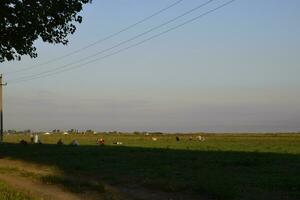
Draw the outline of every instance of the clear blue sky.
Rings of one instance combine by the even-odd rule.
[[[262,131],[300,131],[300,23],[300,0],[238,0],[229,6],[186,26],[123,53],[78,69],[47,78],[7,86],[4,93],[5,129],[23,129],[44,130],[77,128],[82,129],[133,131],[224,131],[228,132],[237,131],[249,132]],[[52,59],[81,47],[129,25],[174,2],[174,0],[94,0],[93,4],[86,6],[82,13],[84,20],[74,35],[70,37],[69,46],[47,44],[37,41],[39,58],[35,59],[23,58],[22,62],[1,63],[1,71],[6,72],[16,70]],[[81,53],[55,63],[30,71],[5,77],[11,79],[36,73],[53,68],[109,47],[119,42],[127,39],[153,26],[157,25],[198,5],[205,0],[185,0],[174,8],[121,35]],[[225,0],[218,0],[215,4],[204,8],[184,19],[195,16]]]

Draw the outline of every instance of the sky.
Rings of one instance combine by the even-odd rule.
[[[80,130],[91,129],[101,131],[152,131],[175,132],[263,132],[300,131],[300,36],[300,0],[237,0],[228,6],[166,34],[126,51],[67,72],[30,81],[14,83],[14,79],[25,76],[35,74],[64,65],[113,46],[177,16],[205,2],[204,0],[185,0],[157,16],[111,39],[62,60],[39,66],[40,64],[71,52],[118,31],[146,17],[171,4],[177,0],[94,0],[92,4],[85,6],[81,14],[84,20],[82,24],[78,25],[76,33],[70,36],[68,46],[47,44],[40,41],[35,42],[39,58],[33,59],[24,56],[21,61],[0,63],[0,69],[9,85],[4,88],[4,128],[22,130],[27,129],[49,131],[56,129],[66,130],[71,128]],[[212,4],[202,8],[170,24],[115,49],[128,46],[201,14],[225,2],[225,0],[215,0]],[[37,66],[31,70],[13,74],[6,73],[28,67]]]

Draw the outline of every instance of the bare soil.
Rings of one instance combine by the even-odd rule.
[[[113,200],[155,200],[182,200],[189,199],[187,200],[200,199],[193,196],[188,196],[184,194],[174,194],[161,191],[151,190],[138,186],[140,185],[121,186],[117,186],[105,185],[105,193],[100,193],[93,191],[88,191],[80,193],[74,193],[65,189],[62,186],[58,185],[47,184],[37,180],[30,177],[26,177],[22,176],[17,172],[27,172],[32,173],[38,175],[47,175],[60,174],[59,170],[52,167],[34,164],[22,161],[6,159],[7,158],[0,158],[0,169],[9,169],[9,173],[0,173],[0,180],[4,181],[11,187],[23,192],[27,194],[35,199],[50,200],[104,200],[108,199]],[[82,180],[84,177],[78,174],[78,178]],[[14,173],[14,168],[16,173]],[[207,198],[200,198],[205,199]]]

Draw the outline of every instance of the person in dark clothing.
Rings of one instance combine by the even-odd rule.
[[[57,145],[63,145],[65,143],[63,143],[61,138],[60,138],[57,143]]]
[[[20,144],[25,146],[26,144],[27,146],[27,143],[23,138],[20,142]]]

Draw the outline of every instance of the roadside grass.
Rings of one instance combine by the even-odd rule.
[[[0,199],[3,200],[33,200],[33,199],[26,195],[21,192],[15,190],[10,187],[3,182],[0,181]]]
[[[86,181],[82,180],[74,179],[67,178],[63,176],[51,175],[46,175],[48,176],[43,176],[39,177],[39,180],[46,184],[53,185],[60,185],[64,187],[72,192],[76,193],[80,193],[86,191],[95,191],[100,193],[104,193],[106,189],[105,188],[104,184],[94,181]]]
[[[45,165],[60,169],[64,174],[40,178],[46,183],[63,185],[76,191],[83,191],[93,187],[100,192],[105,189],[102,184],[98,185],[92,181],[97,180],[102,180],[98,183],[104,182],[117,185],[137,185],[142,187],[174,193],[182,193],[207,196],[213,199],[300,199],[300,180],[299,176],[300,162],[300,134],[266,135],[207,135],[204,142],[188,139],[196,135],[178,135],[181,141],[176,143],[175,136],[171,135],[163,136],[156,136],[158,141],[152,141],[151,136],[129,135],[102,135],[67,135],[66,137],[61,135],[41,136],[42,141],[50,144],[24,146],[12,143],[1,145],[0,157],[22,160]],[[76,138],[81,145],[77,147],[53,145],[59,138],[63,138],[64,142],[67,143]],[[68,177],[79,177],[92,177],[90,182],[83,183],[77,188]],[[19,136],[6,136],[4,140],[17,143],[19,138],[28,139],[26,135]],[[95,146],[95,140],[100,137],[105,138],[106,146]],[[122,141],[123,146],[112,145],[116,141]],[[80,183],[80,178],[75,181]]]
[[[103,184],[98,181],[85,180],[76,178],[65,177],[64,175],[54,174],[50,174],[46,175],[30,172],[31,171],[22,170],[16,167],[0,167],[0,173],[7,174],[29,178],[39,181],[42,183],[49,185],[59,185],[61,186],[65,189],[75,193],[80,193],[86,191],[95,191],[99,193],[103,193],[105,192],[105,188],[104,184]]]

